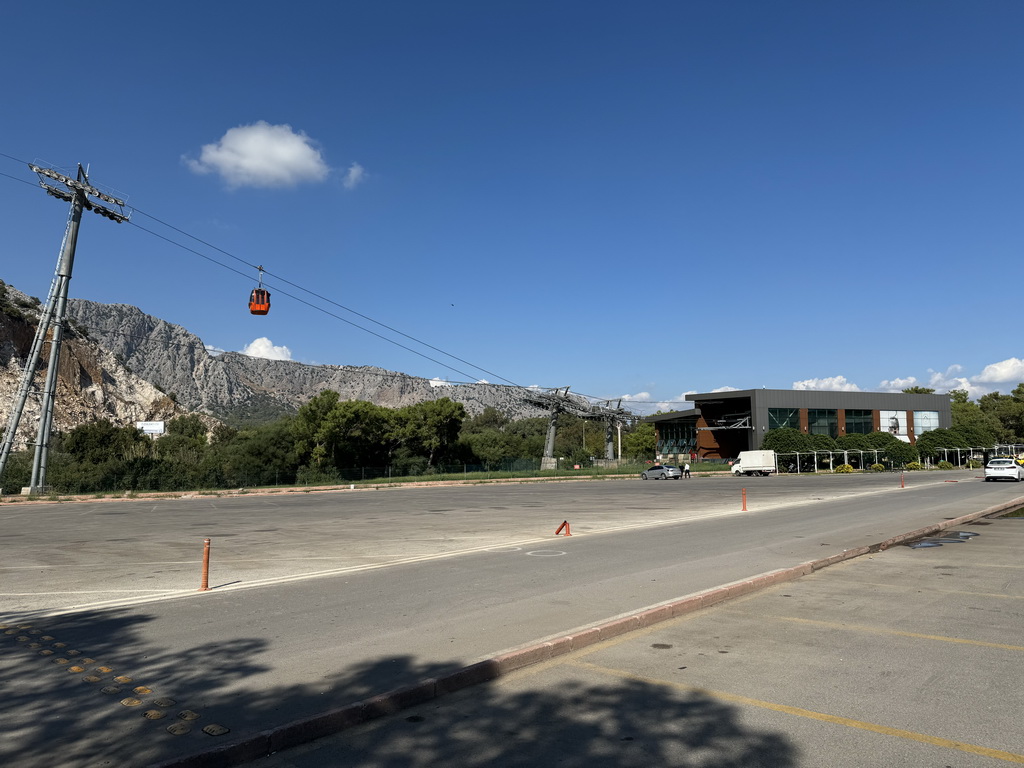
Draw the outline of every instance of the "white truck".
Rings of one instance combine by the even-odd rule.
[[[739,456],[733,463],[731,469],[732,473],[737,476],[743,475],[748,476],[762,475],[766,476],[777,471],[777,458],[774,450],[754,450],[740,452]]]

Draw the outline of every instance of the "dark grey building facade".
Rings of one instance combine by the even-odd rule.
[[[924,432],[938,428],[950,428],[952,424],[950,395],[796,390],[778,390],[756,389],[686,395],[686,399],[694,403],[694,409],[647,417],[655,426],[658,438],[658,453],[662,460],[682,460],[695,456],[699,458],[734,458],[740,451],[758,449],[765,434],[771,429],[790,427],[808,434],[825,434],[835,438],[850,434],[865,434],[875,431],[886,431],[911,444]]]

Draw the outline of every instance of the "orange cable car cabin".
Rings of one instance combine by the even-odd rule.
[[[251,314],[256,315],[268,315],[270,308],[270,292],[262,288],[255,288],[251,293],[249,303],[249,309]]]

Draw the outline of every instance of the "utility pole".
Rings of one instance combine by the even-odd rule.
[[[0,478],[5,470],[26,401],[34,383],[36,369],[47,337],[52,330],[49,358],[37,434],[29,494],[46,493],[46,470],[61,347],[66,318],[66,307],[82,211],[89,210],[118,223],[128,220],[128,216],[123,213],[124,201],[101,192],[90,184],[87,173],[79,163],[76,180],[54,170],[29,164],[29,168],[39,176],[39,184],[52,196],[70,203],[68,220],[55,273],[45,308],[41,315],[31,351],[26,361],[19,390],[10,413],[0,452]],[[94,198],[118,207],[118,212],[89,198]],[[62,184],[65,189],[47,183],[46,178]]]

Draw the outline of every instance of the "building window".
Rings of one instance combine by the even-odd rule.
[[[833,409],[808,409],[808,426],[810,434],[823,434],[834,438],[838,437],[838,423],[837,410]]]
[[[906,441],[907,437],[907,424],[905,411],[880,411],[880,429],[903,439]]]
[[[916,436],[920,436],[926,432],[939,428],[939,413],[936,411],[914,411],[914,431]]]
[[[869,410],[865,410],[845,409],[845,430],[847,434],[867,434],[873,431],[873,421],[872,416],[873,412]]]
[[[672,454],[689,453],[696,450],[697,432],[695,424],[688,423],[676,424],[663,424],[658,429],[659,438],[657,450],[660,454]]]
[[[768,408],[769,425],[769,429],[791,428],[800,429],[799,409],[785,408]]]

